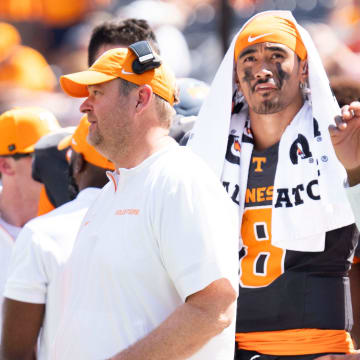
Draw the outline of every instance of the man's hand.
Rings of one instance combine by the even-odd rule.
[[[328,355],[317,358],[314,360],[359,360],[360,358],[360,353],[355,354],[339,355]]]
[[[355,185],[360,182],[360,102],[353,102],[349,105],[346,105],[341,109],[342,113],[342,117],[335,118],[336,126],[333,125],[329,126],[329,130],[332,142],[337,156],[339,160],[343,165],[347,171],[350,185]]]

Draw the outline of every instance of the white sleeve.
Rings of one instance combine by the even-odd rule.
[[[358,229],[360,230],[360,184],[358,184],[358,185],[350,187],[345,187],[345,190],[352,209],[354,214],[356,224]]]
[[[187,174],[177,173],[172,181],[168,181],[164,187],[160,186],[155,199],[158,205],[156,213],[159,214],[155,228],[158,232],[158,241],[162,260],[178,292],[184,301],[190,295],[203,289],[217,279],[224,278],[229,279],[235,290],[238,291],[238,256],[239,232],[237,207],[233,204],[225,190],[210,170],[201,163],[196,163],[193,171]]]
[[[46,296],[48,280],[43,264],[42,253],[37,241],[35,241],[36,235],[31,229],[25,226],[20,232],[16,240],[9,267],[8,276],[5,286],[4,296],[11,299],[25,302],[42,304],[46,302]]]

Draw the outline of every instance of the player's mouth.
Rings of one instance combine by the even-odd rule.
[[[269,81],[264,83],[259,83],[254,86],[254,92],[262,93],[271,91],[275,91],[279,89],[273,81]]]

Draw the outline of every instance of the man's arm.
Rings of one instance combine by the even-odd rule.
[[[17,301],[6,298],[5,297],[3,307],[3,319],[0,358],[2,360],[26,360],[35,359],[34,355],[34,351],[38,336],[43,320],[45,308],[45,304],[36,304]]]
[[[212,338],[223,331],[234,320],[236,309],[236,302],[237,294],[228,280],[223,278],[213,282],[203,290],[189,296],[184,304],[178,307],[164,322],[145,337],[115,356],[110,360],[142,360],[146,358],[148,360],[179,360],[186,359],[195,353]]]
[[[336,120],[336,126],[330,126],[329,131],[336,155],[347,171],[349,185],[354,186],[360,183],[360,102],[354,102],[349,105],[344,106],[342,109],[342,118],[338,117]],[[315,359],[317,360],[360,360],[360,354],[350,354],[346,355],[327,355]],[[352,281],[357,281],[358,283],[359,278],[355,279],[352,275]],[[358,215],[356,211],[354,211],[355,217]],[[355,201],[352,205],[356,204],[356,198]]]

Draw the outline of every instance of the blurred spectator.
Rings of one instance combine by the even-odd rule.
[[[36,50],[26,46],[21,45],[21,38],[16,28],[9,24],[0,22],[0,87],[10,87],[23,88],[31,90],[35,90],[50,91],[54,89],[56,82],[55,77],[50,67],[43,56]]]
[[[349,48],[339,37],[337,33],[329,26],[323,23],[313,23],[306,26],[318,50],[324,65],[326,71],[329,77],[334,76],[345,76],[360,79],[360,57]]]
[[[137,0],[124,7],[119,7],[116,15],[122,18],[141,18],[147,20],[154,31],[160,47],[162,57],[171,67],[177,77],[184,77],[188,76],[191,70],[191,61],[190,52],[185,38],[181,31],[185,25],[186,17],[174,3],[162,1],[148,0]]]
[[[360,51],[360,42],[359,38],[360,22],[360,0],[343,0],[341,1],[337,1],[335,6],[331,12],[328,17],[328,23],[334,30],[338,35],[341,40],[354,52],[359,53]]]
[[[47,110],[40,108],[20,108],[7,111],[0,116],[0,172],[2,180],[2,188],[0,188],[0,262],[1,266],[0,277],[0,294],[2,294],[12,247],[15,239],[23,225],[32,218],[36,217],[41,186],[42,185],[31,178],[31,171],[32,155],[35,143],[44,135],[60,127],[54,115]],[[2,295],[0,298],[0,305],[2,302]]]
[[[178,142],[192,129],[201,106],[209,91],[209,85],[202,81],[192,78],[179,78],[177,82],[179,94],[179,102],[173,106],[177,114],[174,117],[170,130],[169,135],[173,137]]]
[[[108,6],[111,2],[111,0],[65,0],[58,1],[50,0],[1,0],[0,5],[0,17],[12,21],[40,21],[46,24],[56,27],[64,27],[73,24],[82,20],[87,13],[100,7]]]
[[[354,101],[360,101],[360,79],[356,79],[348,77],[342,76],[338,76],[330,78],[330,85],[335,97],[338,102],[340,107],[347,105]]]

